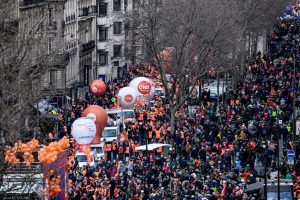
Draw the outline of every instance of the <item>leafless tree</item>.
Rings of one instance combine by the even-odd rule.
[[[22,4],[17,0],[0,0],[0,111],[0,139],[1,144],[0,149],[0,178],[2,178],[8,167],[4,159],[4,149],[6,145],[13,145],[17,140],[21,139],[25,141],[32,138],[33,136],[28,137],[28,133],[32,131],[33,127],[38,127],[38,111],[34,106],[34,102],[37,102],[40,98],[37,88],[41,88],[41,77],[45,72],[48,66],[49,58],[47,50],[47,43],[45,27],[46,19],[44,12],[35,12],[34,8],[20,12],[18,3]],[[44,3],[46,7],[47,2]],[[31,16],[35,14],[38,16]]]
[[[229,29],[231,24],[232,12],[229,12],[231,5],[225,1],[221,3],[216,0],[179,0],[149,1],[140,1],[137,12],[136,10],[131,17],[131,24],[135,24],[136,41],[142,41],[146,47],[146,61],[154,66],[158,69],[160,77],[166,91],[166,98],[169,100],[171,113],[171,126],[172,132],[174,132],[175,112],[179,110],[190,96],[194,88],[203,76],[212,65],[219,47],[219,43],[223,41],[225,32]],[[167,78],[168,73],[171,77],[170,82]]]
[[[246,63],[248,63],[257,52],[257,46],[259,38],[266,38],[266,34],[269,32],[276,22],[281,14],[287,1],[285,0],[273,1],[275,0],[261,0],[263,1],[249,0],[242,1],[236,0],[229,0],[231,7],[230,12],[232,12],[232,21],[233,23],[231,29],[232,33],[229,37],[225,38],[231,42],[228,43],[228,47],[230,50],[231,60],[230,64],[232,65],[231,70],[234,79],[233,83],[233,87],[236,88],[236,80],[240,80],[243,76],[243,69]]]

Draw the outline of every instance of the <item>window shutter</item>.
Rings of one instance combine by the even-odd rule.
[[[50,75],[48,70],[45,74],[43,74],[42,78],[41,76],[43,84],[42,86],[43,88],[47,88],[49,84],[49,77]]]
[[[62,71],[57,71],[56,75],[57,73],[57,78],[56,76],[57,80],[57,84],[56,87],[59,88],[63,88],[62,72]]]

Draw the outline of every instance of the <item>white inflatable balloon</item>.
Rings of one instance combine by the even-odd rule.
[[[117,95],[118,98],[120,98],[120,104],[122,108],[133,108],[137,98],[139,94],[138,93],[135,88],[131,87],[125,87],[121,89],[120,90]]]
[[[93,140],[96,134],[96,126],[94,122],[89,118],[79,118],[73,122],[72,127],[71,133],[75,140],[78,144],[91,144],[92,140]]]
[[[130,87],[132,87],[136,89],[138,93],[139,96],[147,97],[148,99],[152,99],[155,93],[155,84],[151,79],[144,77],[139,77],[134,79],[130,82],[129,88]]]

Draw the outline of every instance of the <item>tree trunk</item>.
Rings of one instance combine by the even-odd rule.
[[[238,76],[237,67],[236,67],[231,71],[232,81],[232,89],[235,90],[237,89]]]
[[[220,96],[219,85],[220,82],[219,77],[219,72],[217,72],[217,110],[219,107],[219,94]]]
[[[240,68],[238,74],[238,81],[241,81],[243,77],[244,72],[244,68],[246,59],[247,52],[246,54],[247,35],[245,31],[242,35],[241,46],[241,55],[240,66],[239,66]]]
[[[250,47],[250,41],[251,33],[249,33],[249,38],[247,37],[248,35],[247,31],[248,23],[246,20],[243,30],[242,28],[241,36],[240,49],[241,53],[240,68],[238,74],[238,80],[241,81],[243,77],[244,71],[245,62],[247,57],[246,55],[250,55],[249,54],[249,53],[247,54],[247,40],[249,40],[249,49]]]
[[[222,102],[224,106],[225,97],[226,93],[225,88],[225,81],[223,78],[222,89]],[[227,76],[227,75],[226,71],[224,74],[225,76],[225,80]]]
[[[175,112],[174,108],[170,107],[171,117],[170,122],[171,132],[172,136],[175,132]]]
[[[257,54],[258,50],[258,36],[259,38],[258,33],[255,33],[254,40],[253,54],[252,56]]]
[[[136,39],[136,35],[135,33],[136,27],[135,23],[133,23],[133,27],[131,31],[132,31],[131,34],[132,34],[131,49],[131,60],[133,67],[136,63],[136,56],[135,58],[136,54],[136,49],[135,45]]]
[[[226,86],[227,88],[229,84],[228,80],[229,72],[226,72],[225,80],[226,82]],[[228,96],[227,92],[229,91],[226,89],[225,94],[225,105],[227,105]],[[232,78],[231,80],[231,85],[232,83]]]
[[[231,74],[231,80],[232,84],[231,85],[231,89],[234,90],[236,89],[237,75],[237,65],[239,57],[237,54],[238,50],[236,49],[239,48],[235,45],[234,44],[233,53],[232,51],[233,57],[232,68],[229,73]]]
[[[252,46],[253,42],[252,37],[252,33],[250,32],[246,34],[246,40],[247,52],[246,56],[247,55],[246,57],[250,56],[251,58]],[[248,46],[247,44],[248,42]]]
[[[180,109],[180,113],[183,117],[185,114],[184,107],[184,103],[183,105],[181,105],[179,109]],[[176,103],[178,104],[183,101],[184,97],[183,94],[185,93],[181,92],[179,98],[179,102]]]
[[[0,185],[2,184],[4,171],[5,171],[5,161],[4,157],[5,159],[5,152],[4,154],[5,150],[4,152],[4,146],[1,145],[0,148]]]

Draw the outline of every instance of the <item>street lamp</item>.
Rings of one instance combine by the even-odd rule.
[[[264,196],[265,200],[267,200],[267,174],[268,170],[267,172],[268,168],[268,158],[267,149],[265,149],[264,159],[263,163],[264,161]]]
[[[296,77],[295,79],[296,73],[296,58],[295,53],[294,51],[293,58],[293,142],[297,141],[296,140],[296,127],[297,129],[296,124],[296,104],[295,106],[296,98],[296,92],[295,83]]]
[[[280,147],[279,143],[280,139],[280,130],[278,126],[277,131],[277,159],[278,167],[277,171],[278,169],[277,178],[277,189],[278,199],[276,200],[280,200]],[[277,118],[277,126],[279,125],[279,121]]]
[[[297,142],[296,141],[296,107],[295,103],[296,99],[296,90],[295,86],[296,76],[296,54],[298,49],[297,48],[299,40],[300,39],[297,39],[294,48],[292,49],[293,57],[293,135],[292,140],[293,138],[293,143]],[[297,25],[297,18],[298,14],[295,15],[294,18],[292,22],[294,27]],[[299,1],[297,0],[296,3],[297,12],[298,12],[299,5]],[[300,35],[297,32],[298,36]]]
[[[68,63],[65,65],[64,72],[64,81],[65,79],[64,88],[63,100],[64,106],[64,125],[66,128],[67,124],[67,120],[68,116],[67,111],[68,110],[67,105],[67,67]],[[70,35],[71,39],[75,36],[73,33],[68,33],[61,36],[63,39],[64,37],[63,57],[65,62],[65,57],[67,54],[66,49],[67,51],[67,46],[68,42],[67,44],[65,37],[69,35]],[[68,55],[67,62],[71,62],[70,61],[70,58]]]
[[[72,35],[71,36],[72,39],[75,35],[72,33],[68,33],[63,35],[60,37],[64,37],[68,35]]]

